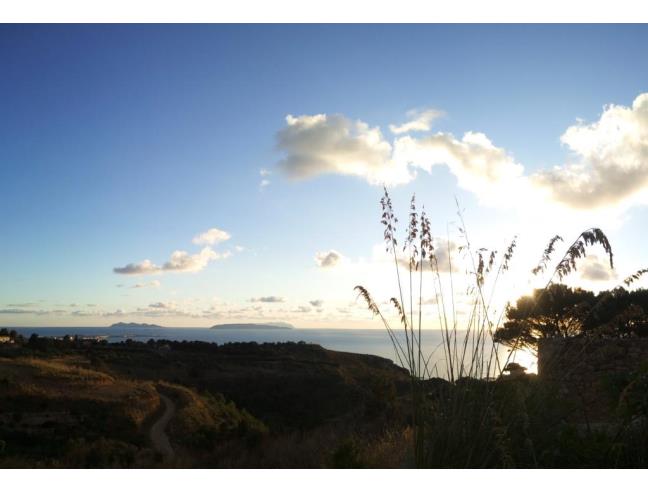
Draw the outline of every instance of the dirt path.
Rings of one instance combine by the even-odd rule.
[[[154,449],[164,455],[166,459],[172,459],[175,455],[174,451],[170,443],[165,430],[168,423],[175,414],[176,410],[175,403],[169,398],[163,394],[160,393],[161,400],[164,404],[165,408],[163,415],[156,421],[152,424],[150,431],[150,436]]]

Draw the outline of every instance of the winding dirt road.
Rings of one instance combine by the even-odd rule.
[[[165,395],[160,393],[160,397],[165,407],[163,415],[151,426],[150,433],[150,438],[153,445],[154,449],[164,455],[167,460],[174,458],[175,454],[165,431],[167,425],[171,419],[175,415],[176,409],[175,403]]]

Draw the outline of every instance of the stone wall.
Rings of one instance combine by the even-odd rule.
[[[557,384],[558,397],[567,398],[579,408],[581,413],[580,420],[597,421],[605,421],[614,418],[623,389],[638,370],[648,369],[648,339],[643,338],[615,339],[579,338],[558,338],[541,340],[538,347],[538,375],[543,380]]]

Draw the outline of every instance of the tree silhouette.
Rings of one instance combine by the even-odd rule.
[[[574,336],[582,332],[584,322],[596,302],[596,297],[592,292],[578,288],[574,289],[561,284],[554,284],[546,289],[536,289],[531,296],[524,296],[518,299],[515,305],[509,305],[506,310],[506,320],[503,326],[497,329],[495,333],[495,340],[509,346],[533,348],[537,345],[539,339],[545,338]]]
[[[561,284],[553,284],[545,290],[537,288],[531,296],[524,296],[517,300],[515,304],[507,306],[505,323],[494,332],[496,341],[512,347],[521,348],[536,348],[539,339],[557,337],[570,337],[580,335],[611,337],[648,337],[648,290],[644,289],[629,291],[621,287],[608,291],[602,291],[598,294],[578,288],[574,289]]]
[[[630,291],[620,287],[609,291],[604,291],[599,294],[595,305],[590,314],[585,319],[583,325],[583,332],[605,336],[625,337],[632,336],[638,336],[643,337],[648,336],[648,290],[642,289]]]

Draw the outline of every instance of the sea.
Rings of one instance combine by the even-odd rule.
[[[46,327],[38,328],[15,328],[15,330],[27,338],[33,333],[48,337],[61,337],[65,335],[84,337],[103,337],[110,343],[120,342],[129,339],[145,342],[150,339],[158,340],[163,339],[177,341],[201,341],[222,344],[236,342],[274,343],[281,342],[303,342],[317,344],[327,349],[339,351],[380,356],[398,362],[392,342],[387,332],[380,329],[349,329],[345,328],[317,329],[220,329],[198,328],[136,327],[123,328],[113,327]],[[436,372],[442,377],[444,373],[445,361],[442,343],[442,333],[438,330],[423,330],[421,337],[422,353],[430,361],[428,367],[436,367]],[[521,360],[531,371],[535,371],[534,360]],[[505,360],[507,356],[505,349],[500,349],[500,360]],[[405,346],[404,333],[398,332],[401,343]],[[460,334],[459,341],[463,341]]]

